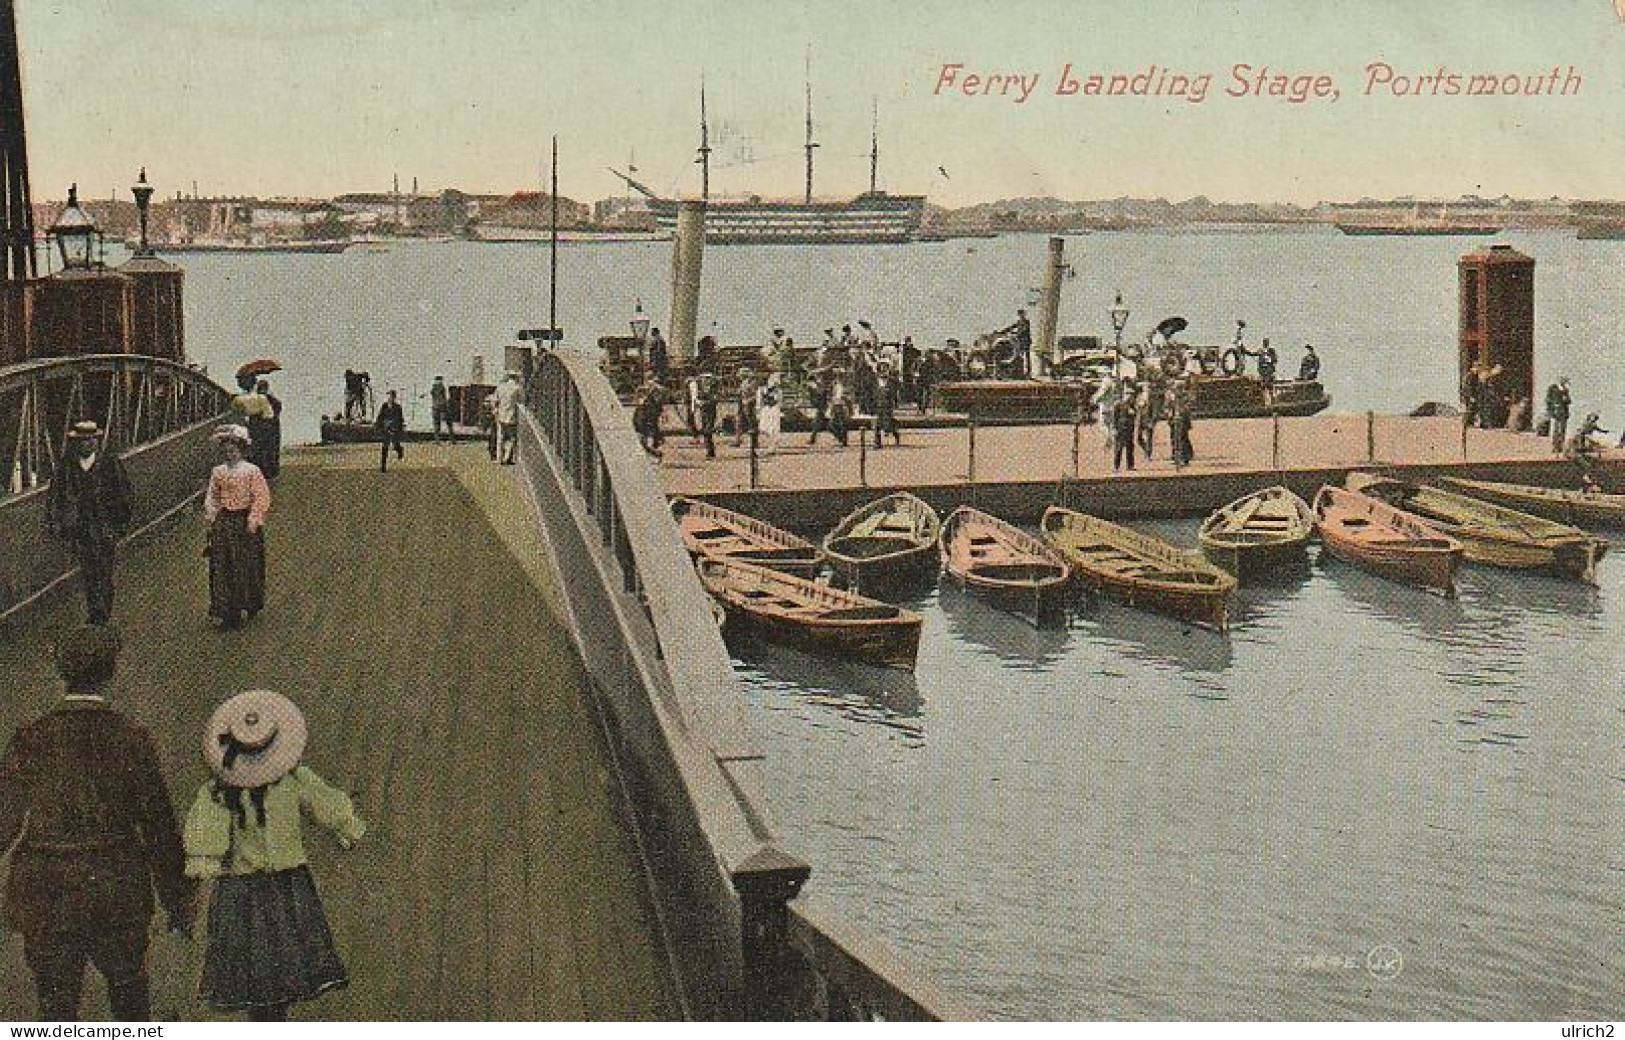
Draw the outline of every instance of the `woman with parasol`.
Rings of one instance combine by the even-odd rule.
[[[249,459],[258,466],[267,479],[274,479],[280,470],[280,402],[270,395],[269,383],[262,377],[270,373],[281,370],[281,366],[271,358],[248,362],[237,370],[236,381],[241,391],[232,401],[232,411],[246,429],[252,445],[249,451]]]

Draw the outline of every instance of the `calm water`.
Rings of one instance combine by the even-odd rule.
[[[890,941],[993,1013],[1017,1017],[1619,1017],[1625,1013],[1625,728],[1619,619],[1625,607],[1625,546],[1602,564],[1599,589],[1469,567],[1457,601],[1442,601],[1332,563],[1242,594],[1240,617],[1227,640],[1115,605],[1086,602],[1067,629],[1039,630],[950,589],[917,604],[927,619],[916,676],[842,666],[766,646],[741,646],[739,666],[770,757],[774,803],[795,848],[817,865],[811,892]],[[1114,288],[1125,290],[1134,334],[1171,313],[1191,319],[1195,341],[1225,341],[1238,317],[1279,346],[1289,369],[1306,340],[1319,346],[1337,408],[1395,410],[1454,395],[1455,259],[1470,241],[1299,233],[1097,235],[1071,239],[1062,331],[1101,332]],[[422,393],[437,370],[460,382],[477,352],[494,372],[515,328],[546,323],[546,249],[530,245],[402,244],[376,256],[187,258],[190,350],[219,374],[254,356],[277,356],[294,439],[313,438],[319,413],[338,409],[343,368],[369,368],[377,385]],[[1040,278],[1042,236],[895,248],[708,250],[703,312],[725,342],[757,341],[776,323],[804,341],[828,324],[870,317],[881,332],[930,343],[1008,322]],[[1558,233],[1504,238],[1536,257],[1540,378],[1573,375],[1578,409],[1625,421],[1625,379],[1616,374],[1625,321],[1625,243],[1579,242]],[[561,260],[560,323],[577,343],[622,330],[639,296],[662,324],[669,301],[669,244],[565,246]],[[1189,543],[1194,526],[1173,522],[1156,529]]]
[[[826,662],[767,645],[744,645],[738,667],[763,720],[777,813],[816,865],[816,893],[894,942],[996,1014],[1017,1017],[1560,1018],[1621,1013],[1625,814],[1619,616],[1625,597],[1625,559],[1602,564],[1602,589],[1470,568],[1455,602],[1390,584],[1332,561],[1244,594],[1228,639],[1108,602],[1085,601],[1068,627],[1041,631],[950,586],[916,604],[926,625],[915,677]],[[1397,978],[1374,978],[1366,957],[1386,945],[1404,957]],[[1194,523],[1153,525],[1159,533],[1194,544]]]
[[[1455,258],[1475,241],[1444,238],[1355,238],[1315,229],[1297,232],[1098,234],[1067,239],[1067,257],[1078,274],[1064,289],[1060,327],[1064,333],[1108,333],[1112,292],[1120,287],[1131,310],[1130,339],[1171,314],[1189,318],[1194,342],[1229,342],[1237,318],[1248,320],[1251,343],[1269,335],[1293,372],[1305,341],[1317,344],[1337,409],[1403,411],[1424,399],[1454,399]],[[277,381],[295,439],[315,439],[319,414],[340,410],[345,367],[369,370],[378,388],[400,387],[411,418],[428,425],[427,386],[435,373],[466,382],[473,354],[484,354],[493,379],[516,329],[547,324],[547,250],[544,244],[395,243],[382,255],[355,251],[333,256],[185,256],[189,352],[223,376],[251,357],[275,356],[287,369]],[[907,333],[926,345],[1008,324],[1041,280],[1046,239],[1030,235],[899,247],[714,247],[706,252],[702,324],[725,342],[762,342],[777,323],[802,343],[816,341],[823,328],[868,317],[888,339]],[[1558,232],[1502,237],[1537,258],[1537,322],[1542,378],[1573,375],[1577,409],[1625,419],[1625,377],[1611,352],[1625,339],[1625,309],[1597,304],[1625,298],[1625,242],[1579,242]],[[670,303],[670,243],[611,243],[561,246],[558,320],[572,342],[590,348],[600,334],[625,334],[637,299],[664,328]]]

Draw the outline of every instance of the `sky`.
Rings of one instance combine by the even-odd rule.
[[[22,47],[32,180],[36,199],[59,199],[73,180],[91,197],[123,197],[142,164],[162,196],[188,192],[320,197],[403,185],[499,193],[543,186],[550,135],[559,135],[561,193],[587,201],[626,191],[608,168],[636,163],[639,178],[662,194],[697,193],[698,82],[707,81],[715,192],[798,196],[802,189],[804,62],[811,53],[819,195],[841,196],[866,188],[872,112],[879,111],[880,186],[952,206],[1008,197],[1110,198],[1120,196],[1299,202],[1411,195],[1625,198],[1625,28],[1610,0],[917,0],[592,0],[15,0]],[[1366,96],[1367,66],[1378,61],[1409,77],[1445,73],[1533,76],[1572,66],[1582,77],[1578,95],[1528,97]],[[1079,77],[1153,71],[1213,76],[1207,98],[1056,96],[1063,67]],[[1303,102],[1223,95],[1239,62],[1293,76],[1330,76],[1338,98]],[[944,64],[963,64],[960,73],[1038,76],[1028,100],[938,90]]]

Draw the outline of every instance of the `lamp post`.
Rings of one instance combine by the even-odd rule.
[[[640,350],[646,341],[651,323],[651,319],[643,310],[640,297],[636,302],[634,314],[630,321],[630,326],[632,330],[634,340],[639,344]]]
[[[1131,312],[1124,302],[1120,289],[1116,294],[1114,304],[1109,313],[1115,336],[1115,358],[1114,373],[1117,383],[1117,395],[1120,402],[1123,396],[1122,377],[1123,345],[1123,334]]]
[[[137,182],[131,189],[138,211],[139,227],[139,236],[136,257],[148,257],[153,255],[149,245],[148,231],[150,202],[155,190],[147,181],[144,167],[142,167]]]
[[[70,186],[66,207],[48,232],[56,241],[64,270],[90,271],[94,265],[94,248],[102,235],[91,216],[81,207],[77,195],[77,184]]]

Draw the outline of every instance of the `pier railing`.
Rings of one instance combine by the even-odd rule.
[[[214,456],[208,435],[227,409],[231,394],[199,371],[171,361],[138,355],[110,354],[36,360],[0,368],[0,617],[32,599],[73,572],[72,554],[45,527],[46,488],[60,465],[67,431],[78,421],[94,420],[104,432],[104,449],[122,454],[135,497],[133,528],[140,532],[185,505],[201,492]]]
[[[765,795],[764,755],[749,733],[743,696],[703,590],[672,523],[664,493],[610,384],[589,358],[545,351],[534,368],[519,433],[520,462],[563,579],[569,617],[629,799],[685,1009],[695,1018],[856,1018],[923,1019],[975,1017],[931,988],[868,940],[795,902],[810,867],[781,846]]]

